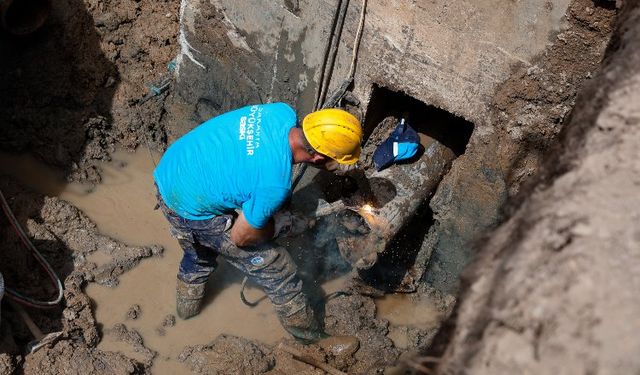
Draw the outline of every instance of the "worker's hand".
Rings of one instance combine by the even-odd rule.
[[[276,213],[273,217],[275,230],[274,237],[283,237],[299,235],[308,229],[314,222],[301,215],[290,212],[292,211],[282,210]]]

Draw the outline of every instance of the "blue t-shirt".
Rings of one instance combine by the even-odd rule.
[[[247,106],[221,115],[207,121],[192,130],[173,143],[164,154],[154,172],[154,179],[165,204],[182,217],[193,220],[203,220],[241,208],[248,223],[255,228],[262,228],[291,193],[291,170],[293,159],[288,140],[289,130],[297,124],[297,118],[293,108],[283,103]]]

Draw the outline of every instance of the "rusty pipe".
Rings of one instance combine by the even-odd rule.
[[[424,148],[424,152],[417,161],[407,164],[396,165],[379,172],[375,171],[367,173],[368,181],[379,180],[386,181],[395,188],[395,196],[380,207],[371,208],[363,206],[358,212],[367,223],[370,230],[367,234],[356,239],[338,239],[338,243],[341,254],[357,269],[368,269],[377,263],[379,254],[383,253],[389,244],[402,228],[407,225],[414,216],[420,206],[432,196],[440,182],[449,169],[452,162],[456,156],[452,150],[430,137],[424,137],[422,141]],[[380,190],[372,185],[372,190]]]
[[[48,17],[51,10],[51,0],[0,0],[0,23],[5,30],[14,35],[20,36],[24,36],[32,33],[39,29],[45,22]]]

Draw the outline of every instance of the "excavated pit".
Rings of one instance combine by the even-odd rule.
[[[4,124],[0,134],[0,185],[20,223],[65,282],[64,304],[48,311],[26,310],[45,333],[59,331],[63,334],[31,355],[24,348],[34,337],[4,297],[0,325],[0,374],[112,373],[117,374],[223,373],[320,374],[319,370],[278,349],[281,342],[349,374],[409,373],[417,367],[406,353],[430,350],[440,356],[451,339],[451,323],[440,329],[457,302],[461,270],[474,256],[474,242],[502,220],[501,208],[538,169],[543,156],[563,128],[581,84],[597,73],[618,9],[612,2],[583,0],[547,2],[533,0],[506,4],[498,15],[493,3],[370,4],[348,108],[363,120],[366,139],[362,173],[338,178],[325,173],[308,173],[293,197],[293,207],[310,214],[320,207],[320,201],[371,204],[378,214],[396,217],[383,233],[354,210],[337,214],[340,229],[323,222],[302,238],[285,241],[330,334],[356,336],[361,344],[355,353],[335,353],[316,345],[304,346],[289,340],[261,291],[248,285],[247,298],[261,301],[255,309],[242,305],[238,297],[241,275],[222,265],[210,283],[204,311],[198,318],[183,322],[173,316],[175,274],[181,253],[155,206],[151,172],[160,149],[204,119],[232,108],[262,100],[291,102],[301,116],[308,112],[317,84],[321,54],[333,10],[329,2],[244,3],[222,0],[210,2],[70,0],[52,3],[51,14],[40,30],[25,38],[0,33],[0,118]],[[26,251],[3,216],[0,269],[7,285],[44,298],[54,293]],[[416,158],[379,173],[372,170],[370,154],[402,117],[420,132],[423,149]],[[352,4],[348,10],[331,88],[335,89],[348,68],[360,7]],[[169,90],[148,91],[170,81]]]
[[[357,270],[359,278],[371,285],[388,292],[415,292],[424,271],[425,264],[415,264],[421,250],[427,234],[434,220],[428,204],[456,158],[463,154],[473,131],[473,124],[448,112],[426,104],[405,94],[375,85],[364,122],[365,140],[360,163],[364,170],[351,173],[346,176],[336,176],[330,173],[319,173],[314,180],[323,190],[325,200],[334,205],[339,201],[357,209],[344,209],[341,214],[357,215],[362,223],[335,215],[324,220],[332,219],[338,222],[337,229],[329,225],[323,229],[337,236],[339,252]],[[403,119],[418,132],[421,144],[417,154],[413,158],[378,173],[373,164],[373,153],[399,123]],[[421,254],[420,258],[428,258],[428,254]],[[363,210],[368,205],[373,209]]]

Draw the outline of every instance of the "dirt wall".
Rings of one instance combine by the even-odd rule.
[[[637,222],[640,215],[640,197],[637,193],[640,186],[640,113],[637,105],[640,99],[640,2],[628,1],[625,6],[602,70],[583,90],[559,144],[550,153],[544,164],[544,173],[536,185],[527,190],[513,217],[497,229],[480,249],[477,259],[466,275],[466,285],[455,323],[455,327],[438,373],[463,374],[500,374],[533,373],[575,374],[580,373],[603,374],[638,373],[640,342],[636,333],[640,325],[640,304],[636,291],[640,289],[640,239]]]
[[[163,118],[165,94],[141,104],[140,99],[149,92],[147,84],[167,73],[167,65],[176,55],[178,1],[141,1],[63,0],[52,2],[51,14],[41,29],[28,36],[14,37],[0,29],[0,151],[15,153],[30,153],[54,168],[63,179],[96,183],[100,181],[99,161],[108,160],[116,147],[134,148],[148,138],[152,145],[164,144]],[[36,323],[45,332],[62,331],[63,335],[52,345],[31,356],[23,355],[24,346],[34,338],[4,298],[0,340],[0,373],[139,373],[144,366],[120,354],[107,353],[94,349],[101,336],[93,314],[90,300],[83,290],[88,280],[115,286],[119,275],[135,266],[141,258],[161,253],[160,248],[130,247],[99,234],[96,226],[76,208],[65,202],[28,189],[3,173],[0,186],[19,222],[62,278],[65,285],[64,301],[61,307],[42,311],[27,309]],[[53,291],[39,265],[20,243],[3,214],[0,220],[0,270],[7,279],[7,286],[43,298],[50,296]],[[97,251],[109,253],[112,261],[102,267],[87,261],[86,257]],[[24,171],[24,175],[31,175],[35,171]],[[50,194],[60,193],[57,187]]]
[[[16,37],[0,30],[0,119],[3,125],[0,131],[0,150],[15,152],[28,152],[61,170],[69,179],[96,182],[100,179],[97,162],[108,159],[110,153],[118,146],[132,149],[144,142],[143,130],[151,144],[164,144],[164,133],[160,125],[164,112],[162,100],[151,100],[143,104],[138,103],[149,91],[149,85],[167,73],[167,64],[177,55],[178,3],[170,1],[139,1],[66,0],[53,2],[51,13],[43,27],[33,34],[25,37]]]
[[[553,37],[553,43],[532,60],[532,65],[518,65],[508,79],[498,86],[489,106],[490,110],[487,121],[491,126],[477,125],[465,153],[456,160],[430,203],[436,222],[422,245],[432,248],[433,253],[426,275],[429,284],[450,293],[456,293],[458,277],[473,254],[473,243],[503,219],[503,205],[518,193],[523,182],[537,174],[542,159],[568,119],[575,102],[576,95],[581,86],[597,72],[615,22],[616,8],[613,2],[594,2],[590,0],[573,0],[566,14],[566,25],[563,31]]]

